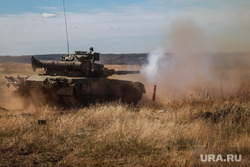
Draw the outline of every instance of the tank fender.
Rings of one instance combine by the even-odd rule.
[[[136,86],[137,86],[138,90],[141,90],[141,92],[146,93],[146,90],[144,84],[143,84],[140,82],[135,82]]]

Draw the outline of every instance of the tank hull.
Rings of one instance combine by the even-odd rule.
[[[136,104],[140,100],[145,90],[143,83],[129,81],[112,79],[104,78],[98,78],[76,77],[58,76],[38,75],[35,76],[23,77],[19,77],[14,80],[16,81],[11,83],[20,83],[15,87],[18,87],[17,92],[22,96],[30,97],[36,95],[38,99],[41,97],[41,101],[45,101],[51,104],[59,104],[67,106],[73,106],[98,102],[105,102],[109,101],[120,100],[128,103],[132,103]]]

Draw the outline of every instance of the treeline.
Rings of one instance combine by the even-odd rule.
[[[222,67],[227,68],[231,67],[246,68],[250,68],[250,53],[248,52],[236,52],[226,53],[220,52],[222,53],[207,53],[201,54],[198,58],[200,62],[207,64],[213,67]],[[148,53],[125,53],[123,54],[101,54],[100,57],[100,61],[96,63],[103,64],[131,65],[141,65],[149,63],[147,59]],[[43,55],[36,55],[14,56],[0,56],[0,63],[30,63],[31,59],[31,56],[35,56],[37,59],[42,60],[60,60],[60,57],[66,55],[64,54],[45,54]],[[170,60],[178,57],[178,59],[182,58],[183,55],[181,55],[173,53],[166,53],[166,58]]]
[[[129,65],[139,65],[146,64],[147,62],[147,53],[134,53],[130,54],[101,54],[100,56],[100,60],[98,63],[106,64],[110,64]],[[31,56],[35,56],[37,59],[42,60],[60,60],[60,57],[65,55],[63,54],[46,54],[44,55],[37,55],[19,56],[0,56],[0,63],[30,63],[31,59]]]

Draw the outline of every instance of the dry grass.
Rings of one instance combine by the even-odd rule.
[[[46,107],[41,108],[36,111],[31,110],[11,111],[1,111],[0,144],[1,157],[0,160],[0,165],[48,165],[69,166],[67,165],[80,166],[111,165],[115,166],[120,165],[124,166],[137,165],[156,165],[191,166],[196,162],[192,157],[192,150],[197,147],[243,147],[249,147],[249,134],[250,130],[249,121],[249,103],[242,103],[235,101],[225,101],[217,102],[209,101],[200,104],[193,103],[171,102],[163,104],[144,104],[135,107],[119,103],[98,104],[85,108],[68,110]],[[230,112],[223,115],[216,120],[212,117],[204,118],[204,113],[208,112],[217,113],[224,113],[225,110]],[[45,125],[40,125],[36,122],[41,119],[47,121]],[[164,112],[159,112],[159,110],[164,110]]]
[[[67,110],[45,106],[38,108],[32,108],[9,110],[0,109],[0,166],[197,166],[199,164],[193,154],[194,149],[198,147],[217,148],[226,148],[231,147],[244,148],[249,147],[250,127],[249,110],[250,112],[250,101],[247,95],[244,101],[236,95],[229,98],[213,99],[209,98],[205,99],[184,99],[180,101],[175,100],[153,103],[146,100],[136,106],[132,106],[118,102],[103,104],[98,104],[87,107]],[[249,161],[243,156],[243,162],[239,164],[230,164],[233,165],[249,165]],[[38,124],[38,120],[46,120],[46,124],[42,125]],[[249,156],[249,150],[243,150],[242,155]],[[1,77],[1,83],[3,83],[2,76]]]

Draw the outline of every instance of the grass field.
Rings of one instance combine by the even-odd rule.
[[[244,93],[236,93],[229,96],[213,98],[209,97],[203,98],[182,98],[181,100],[173,99],[157,99],[157,102],[153,103],[146,97],[137,105],[133,106],[119,102],[115,102],[103,104],[97,104],[75,109],[64,109],[56,107],[50,107],[46,105],[39,107],[31,106],[27,108],[23,108],[22,101],[18,98],[11,96],[11,90],[6,89],[4,75],[26,75],[33,74],[31,67],[27,64],[1,64],[0,69],[0,124],[0,166],[209,166],[213,165],[218,166],[246,166],[250,165],[249,161],[250,135],[250,93],[249,91],[250,83],[245,83],[244,88]],[[236,154],[242,154],[242,162],[221,162],[213,163],[211,162],[201,163],[199,157],[196,153],[198,148],[208,148],[214,151],[209,153],[228,153],[228,149],[231,148],[231,153]],[[117,69],[123,69],[129,67],[123,66],[108,66]],[[47,120],[45,125],[38,124],[38,120]],[[135,65],[128,69],[139,69]],[[149,97],[151,92],[148,91]]]

